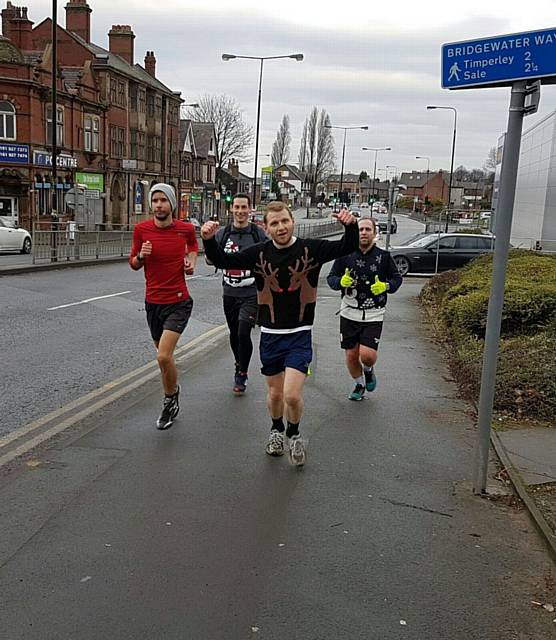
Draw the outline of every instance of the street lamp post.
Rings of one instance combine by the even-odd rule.
[[[259,142],[260,116],[262,89],[263,66],[265,60],[283,59],[290,58],[300,62],[304,60],[304,55],[300,53],[286,55],[261,57],[259,56],[246,56],[224,53],[226,54],[222,54],[222,61],[228,61],[234,59],[244,59],[257,60],[260,62],[258,91],[257,112],[256,124],[255,145],[254,174],[254,184],[253,205],[256,205],[257,191],[258,150]]]
[[[426,177],[425,188],[423,194],[423,203],[424,203],[426,196],[425,190],[429,180],[430,161],[430,157],[424,156],[415,156],[416,159],[423,159],[427,160],[427,166]]]
[[[57,221],[58,217],[57,202],[57,101],[57,0],[52,0],[52,75],[51,79],[52,83],[51,98],[52,96],[51,111],[51,135],[52,149],[51,154],[52,176],[51,222],[51,262],[57,262],[57,233],[58,227],[53,226]]]
[[[374,192],[376,173],[377,157],[378,151],[390,151],[391,149],[390,147],[380,148],[372,148],[362,147],[362,150],[367,151],[373,151],[375,152],[373,172],[373,177],[372,181],[371,194],[374,199]],[[372,206],[371,209],[372,212]]]
[[[344,162],[345,158],[345,154],[346,138],[347,130],[359,129],[364,130],[368,130],[368,125],[360,126],[354,126],[346,127],[331,125],[325,125],[326,128],[333,129],[340,129],[344,131],[341,170],[339,187],[338,194],[340,199],[341,197],[342,188],[343,184]]]
[[[449,106],[442,106],[428,105],[427,110],[440,109],[452,110],[454,113],[454,119],[453,132],[452,145],[451,158],[450,173],[448,193],[448,205],[447,209],[446,218],[445,232],[448,232],[449,215],[451,203],[451,196],[453,176],[453,171],[455,152],[456,137],[457,125],[457,109],[453,107]]]

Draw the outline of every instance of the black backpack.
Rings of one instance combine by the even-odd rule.
[[[224,233],[220,242],[220,246],[223,250],[226,245],[227,241],[233,232],[233,224],[229,223],[224,229]],[[253,223],[249,223],[250,233],[252,237],[255,245],[256,244],[263,241],[260,238],[257,231],[257,225]]]

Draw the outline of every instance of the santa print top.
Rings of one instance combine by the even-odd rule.
[[[184,258],[191,252],[198,253],[199,249],[194,227],[191,223],[176,220],[168,227],[157,227],[153,218],[135,225],[133,233],[133,241],[129,259],[129,263],[132,269],[137,270],[144,266],[146,285],[145,300],[150,303],[161,304],[171,304],[186,300],[190,297],[185,281],[184,266]],[[152,253],[136,266],[134,259],[141,249],[142,244],[149,240],[152,244]]]
[[[229,268],[250,269],[255,278],[259,308],[259,323],[263,329],[278,332],[286,332],[313,325],[319,273],[323,264],[352,252],[358,247],[359,237],[357,224],[345,226],[345,233],[341,240],[333,241],[318,239],[297,238],[293,244],[284,248],[277,248],[271,240],[253,245],[233,254],[226,254],[218,245],[214,238],[204,241],[206,256],[218,268]]]

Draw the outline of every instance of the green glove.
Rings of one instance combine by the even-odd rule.
[[[351,276],[348,268],[346,268],[345,271],[344,275],[341,277],[340,282],[341,287],[345,288],[349,288],[353,286],[354,282],[354,280]]]
[[[380,295],[387,291],[388,287],[387,283],[383,282],[379,280],[378,276],[375,276],[375,283],[371,285],[370,289],[371,289],[372,294],[376,296]]]

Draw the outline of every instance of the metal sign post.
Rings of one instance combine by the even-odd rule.
[[[523,122],[524,116],[537,110],[540,96],[540,84],[556,84],[556,28],[540,31],[499,36],[463,42],[442,45],[442,87],[452,89],[480,87],[511,86],[511,95],[508,120],[501,171],[500,196],[494,230],[496,235],[491,288],[488,310],[479,403],[478,436],[476,449],[473,490],[478,495],[486,492],[490,438],[495,391],[498,350],[500,337],[505,285]]]
[[[475,471],[473,488],[475,493],[482,494],[486,492],[489,450],[496,378],[496,371],[504,297],[506,275],[519,159],[526,90],[526,81],[519,81],[512,86],[506,140],[501,172],[500,197],[495,227],[496,236],[491,289],[488,310],[480,391],[478,425],[478,439],[475,460]]]

